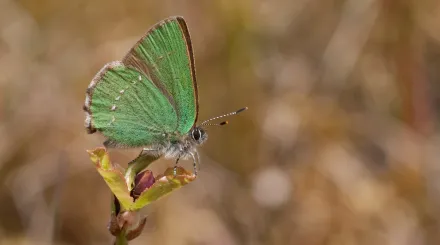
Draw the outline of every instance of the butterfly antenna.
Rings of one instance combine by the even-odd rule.
[[[208,122],[225,117],[232,116],[242,112],[248,109],[248,107],[244,107],[236,111],[219,116],[206,120],[199,125],[202,126],[222,126],[228,124],[228,121],[224,121],[220,123],[214,124],[208,123]]]
[[[221,126],[229,124],[229,123],[228,121],[224,121],[220,123],[211,124],[213,123],[207,123],[200,126]]]

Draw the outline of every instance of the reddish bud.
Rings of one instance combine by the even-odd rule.
[[[131,195],[135,201],[141,194],[141,193],[148,189],[155,183],[155,179],[152,172],[150,170],[146,170],[136,175],[134,182],[134,187],[132,191],[131,190]]]

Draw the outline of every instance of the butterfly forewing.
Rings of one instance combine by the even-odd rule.
[[[97,130],[103,133],[108,139],[105,145],[115,147],[133,147],[150,145],[164,140],[166,134],[174,132],[177,125],[177,115],[174,108],[169,101],[164,95],[154,84],[149,78],[135,69],[127,67],[121,62],[114,62],[106,65],[94,78],[88,89],[85,109],[87,113],[86,127],[88,127],[89,131]]]
[[[187,27],[182,17],[173,17],[160,22],[155,26],[142,38],[137,43],[124,58],[122,62],[127,66],[136,68],[150,78],[156,86],[175,109],[177,114],[177,124],[175,130],[180,134],[186,134],[194,125],[197,119],[198,108],[197,87],[195,76],[194,62],[191,43]]]

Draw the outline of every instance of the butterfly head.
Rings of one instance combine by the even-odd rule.
[[[197,144],[199,145],[204,143],[207,140],[208,136],[205,130],[201,127],[194,127],[190,132],[190,136],[193,141]]]

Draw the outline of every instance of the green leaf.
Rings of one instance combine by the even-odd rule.
[[[174,177],[174,168],[169,168],[165,171],[164,175],[157,176],[154,184],[149,188],[143,191],[140,195],[136,200],[129,208],[129,210],[138,210],[149,204],[154,201],[158,200],[160,198],[165,196],[173,191],[178,189],[195,180],[196,176],[188,171],[181,167],[177,167],[176,175]]]
[[[174,174],[174,168],[169,168],[161,175],[154,177],[152,172],[148,170],[142,171],[152,162],[159,158],[140,154],[136,159],[129,163],[129,166],[126,171],[118,165],[111,162],[109,155],[105,148],[95,148],[97,149],[87,151],[97,170],[119,202],[122,211],[135,211],[139,210],[147,205],[195,180],[196,176],[190,172],[181,167],[177,167],[175,176]]]
[[[125,210],[132,205],[133,199],[130,195],[130,191],[127,186],[124,176],[125,172],[123,168],[116,164],[112,163],[106,149],[101,147],[93,150],[88,150],[89,155],[97,170],[104,180],[112,192],[118,199],[123,209]]]

